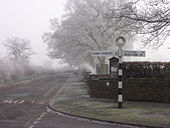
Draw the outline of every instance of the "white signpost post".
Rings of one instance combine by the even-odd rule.
[[[121,36],[116,39],[116,44],[119,48],[118,51],[94,51],[92,52],[92,56],[102,56],[100,57],[104,56],[102,57],[111,56],[118,56],[119,60],[118,71],[118,108],[122,108],[123,106],[123,90],[122,92],[123,86],[123,79],[122,75],[123,77],[122,64],[122,60],[123,56],[130,57],[145,57],[145,53],[146,55],[145,51],[123,51],[122,47],[126,44],[126,39],[123,37]]]

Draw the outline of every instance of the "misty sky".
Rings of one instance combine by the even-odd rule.
[[[64,11],[64,4],[67,0],[0,0],[0,42],[4,41],[7,37],[18,37],[27,39],[31,41],[33,43],[31,43],[33,50],[36,54],[31,58],[31,61],[36,64],[41,65],[43,64],[44,60],[49,60],[46,54],[46,44],[44,44],[42,39],[41,36],[42,36],[44,32],[46,32],[50,31],[50,25],[49,20],[55,18],[53,17],[57,17],[60,18]],[[147,51],[147,57],[143,58],[141,59],[143,60],[158,61],[170,61],[170,48],[169,50],[167,49],[168,45],[168,40],[167,40],[164,46],[163,46],[157,51]],[[136,47],[135,50],[141,50],[140,48]]]
[[[55,17],[56,17],[60,18],[63,13],[65,0],[0,0],[0,42],[4,41],[6,38],[11,37],[18,37],[27,39],[31,41],[31,43],[33,50],[36,54],[33,56],[31,60],[33,63],[41,65],[44,61],[44,60],[48,60],[48,57],[46,55],[46,44],[44,44],[42,39],[41,37],[45,31],[46,32],[50,31],[49,26],[50,28],[50,25],[49,20]]]

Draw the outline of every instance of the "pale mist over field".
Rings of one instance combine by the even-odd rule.
[[[0,40],[1,44],[0,46],[1,52],[0,50],[1,55],[0,56],[4,56],[5,52],[4,48],[2,48],[2,42],[8,38],[14,37],[18,37],[30,40],[32,49],[35,54],[31,56],[31,57],[30,61],[36,65],[40,65],[47,66],[47,63],[55,63],[53,64],[52,64],[55,68],[58,61],[56,60],[54,61],[50,59],[47,55],[47,50],[46,52],[47,45],[43,42],[42,37],[43,33],[48,32],[50,29],[50,23],[49,21],[55,17],[59,18],[60,19],[63,14],[64,8],[65,0],[11,0],[0,0],[0,30]]]

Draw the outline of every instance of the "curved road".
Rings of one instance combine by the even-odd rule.
[[[85,120],[75,118],[71,118],[48,110],[47,108],[48,102],[56,93],[60,88],[66,81],[66,79],[72,74],[70,73],[67,73],[63,74],[59,74],[54,76],[48,76],[30,81],[20,86],[11,87],[7,88],[0,88],[0,128],[132,128],[132,126],[125,126],[114,124],[102,124],[102,123]]]

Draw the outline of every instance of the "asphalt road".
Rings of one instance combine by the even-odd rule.
[[[133,126],[126,126],[114,124],[105,124],[97,122],[79,119],[77,118],[73,118],[53,112],[54,111],[49,111],[47,107],[49,101],[57,92],[66,81],[71,75],[71,74],[67,73],[69,74],[61,74],[50,76],[45,77],[40,79],[36,79],[28,82],[20,86],[18,86],[7,88],[1,88],[0,91],[0,128],[130,128]]]

